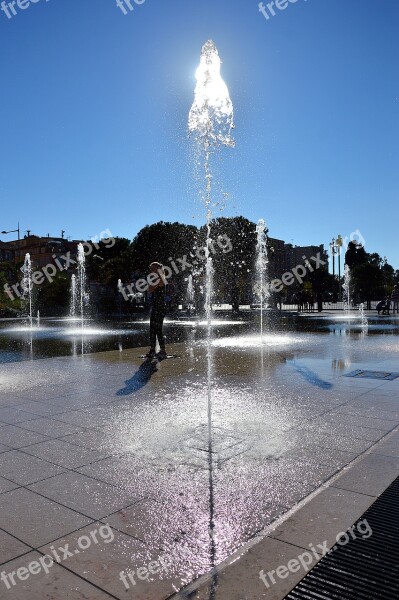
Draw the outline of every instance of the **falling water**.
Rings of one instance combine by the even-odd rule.
[[[76,277],[74,273],[71,278],[70,297],[70,316],[72,317],[76,317],[77,309],[77,290]]]
[[[368,328],[369,323],[368,322],[367,316],[365,314],[364,307],[364,303],[362,303],[359,305],[359,309],[361,321],[361,325],[364,329]]]
[[[205,307],[207,322],[207,389],[208,411],[208,449],[210,521],[209,525],[211,566],[214,567],[216,551],[214,533],[213,464],[211,385],[212,379],[212,292],[213,266],[211,256],[212,186],[211,156],[216,148],[224,146],[234,147],[234,142],[232,137],[233,121],[233,108],[228,89],[220,74],[221,60],[214,42],[209,40],[203,45],[199,66],[196,72],[196,84],[194,101],[189,114],[188,127],[190,133],[194,138],[204,166],[205,188],[203,197],[206,214],[207,237],[205,248]],[[211,596],[213,597],[217,581],[213,580]]]
[[[88,303],[89,297],[86,287],[86,280],[85,257],[83,244],[79,242],[78,249],[78,254],[77,259],[78,269],[77,292],[77,300],[82,329],[83,329],[84,325],[84,321],[85,307]]]
[[[22,300],[25,307],[26,305],[26,313],[28,313],[30,326],[32,328],[33,319],[32,312],[32,297],[33,289],[32,272],[32,268],[30,254],[26,253],[24,264],[22,268],[23,278],[21,283],[22,289]]]
[[[37,314],[37,328],[41,327],[40,326],[40,312],[38,309]]]
[[[268,295],[268,260],[267,247],[266,224],[263,219],[259,219],[256,229],[257,235],[256,260],[256,281],[255,292],[260,303],[260,309],[261,319],[260,324],[261,344],[263,337],[263,313]]]
[[[350,309],[351,303],[351,296],[350,292],[351,278],[350,269],[348,265],[346,263],[344,273],[344,282],[343,286],[344,292],[344,310],[348,313]]]

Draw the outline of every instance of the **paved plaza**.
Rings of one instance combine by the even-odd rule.
[[[252,336],[218,339],[213,347],[212,391],[208,398],[206,349],[203,343],[170,347],[176,358],[152,364],[141,360],[142,349],[137,349],[14,363],[0,366],[0,524],[1,598],[14,600],[131,598],[137,600],[165,600],[197,580],[198,584],[175,597],[227,600],[282,598],[304,573],[269,591],[259,579],[259,570],[297,555],[300,548],[332,538],[350,526],[399,473],[399,381],[345,377],[352,370],[398,371],[397,350],[394,336],[354,336],[277,334],[269,336],[262,352]],[[216,596],[206,574],[220,565]]]

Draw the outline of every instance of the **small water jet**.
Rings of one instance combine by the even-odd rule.
[[[85,262],[85,255],[83,245],[84,244],[80,243],[78,245],[77,266],[78,264],[77,273],[77,278],[76,293],[78,312],[81,322],[81,328],[84,329],[84,322],[85,308],[89,303],[89,295],[87,289],[86,273]]]
[[[257,235],[256,258],[256,276],[255,293],[260,304],[260,334],[262,340],[263,334],[263,325],[264,321],[263,316],[264,310],[268,297],[268,258],[267,245],[266,224],[263,219],[259,219],[256,229]]]
[[[24,306],[24,310],[28,315],[30,327],[31,329],[33,326],[32,303],[33,288],[32,273],[32,268],[30,255],[28,252],[25,256],[24,264],[21,270],[23,274],[23,278],[21,283],[22,291],[22,297],[21,299]]]
[[[351,303],[351,278],[350,269],[348,265],[346,263],[344,271],[344,282],[343,286],[344,294],[344,309],[347,315],[349,314]]]
[[[363,329],[367,329],[369,325],[367,316],[366,316],[364,308],[364,303],[361,303],[359,306],[360,317],[361,321],[361,325]]]
[[[122,304],[124,295],[124,287],[122,282],[121,279],[118,279],[117,286],[117,293],[118,291],[117,300],[117,304],[119,316],[120,321],[122,317]]]
[[[191,315],[192,310],[195,311],[195,292],[193,282],[193,278],[192,274],[189,274],[187,282],[187,297],[188,315]]]
[[[71,278],[70,295],[70,315],[73,319],[74,318],[76,317],[77,309],[77,292],[76,277],[74,273]]]

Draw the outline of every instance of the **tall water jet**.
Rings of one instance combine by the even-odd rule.
[[[210,565],[214,569],[216,556],[213,486],[213,462],[211,385],[212,375],[212,290],[213,268],[211,256],[212,187],[211,155],[219,147],[225,146],[234,147],[232,132],[234,126],[233,113],[233,108],[228,89],[220,74],[221,62],[217,49],[213,41],[209,40],[204,45],[201,52],[200,64],[196,72],[196,84],[194,101],[189,114],[188,127],[190,133],[196,141],[204,168],[205,186],[203,197],[206,214],[206,225],[207,237],[205,247],[205,308],[207,323],[207,365],[208,439],[209,505],[210,514],[209,525],[210,547]],[[216,589],[216,578],[212,583],[211,597],[213,597]]]
[[[77,308],[77,288],[76,277],[74,273],[71,278],[70,295],[70,316],[74,318],[75,316],[76,318]]]
[[[257,235],[256,258],[256,277],[255,292],[260,304],[260,324],[261,344],[263,339],[263,313],[268,297],[268,258],[267,245],[266,224],[263,219],[259,219],[256,229]]]
[[[205,248],[205,259],[206,263],[205,270],[206,277],[205,290],[205,308],[208,325],[208,336],[210,339],[211,331],[212,305],[212,282],[213,266],[210,254],[211,244],[212,196],[212,176],[210,162],[212,151],[221,146],[235,147],[234,141],[232,137],[232,131],[234,127],[234,111],[227,86],[221,76],[221,61],[215,43],[209,39],[204,45],[201,52],[200,64],[196,72],[196,84],[194,101],[189,114],[188,129],[196,141],[199,149],[203,156],[205,183],[204,201],[206,213],[207,236]]]
[[[350,269],[348,265],[346,263],[344,271],[344,282],[343,286],[344,294],[344,309],[346,313],[349,313],[350,308],[351,304],[351,278]]]
[[[24,307],[25,312],[28,314],[31,329],[33,324],[32,305],[33,284],[32,277],[32,268],[30,255],[28,252],[25,256],[24,264],[21,269],[23,274],[23,278],[21,283],[22,291],[22,300]]]
[[[89,295],[85,285],[87,285],[86,280],[85,256],[84,251],[83,244],[79,242],[78,246],[77,265],[78,265],[77,269],[78,273],[77,280],[77,298],[79,314],[81,321],[81,326],[83,330],[84,325],[84,321],[85,307],[88,303],[89,299]]]

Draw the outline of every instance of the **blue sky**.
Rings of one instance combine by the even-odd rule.
[[[263,216],[269,224],[270,235],[297,244],[326,243],[339,233],[344,236],[359,228],[366,241],[366,249],[384,254],[395,268],[399,268],[398,210],[399,172],[399,84],[397,74],[399,42],[397,31],[399,8],[398,0],[299,0],[267,21],[258,10],[257,0],[146,0],[125,16],[112,0],[40,0],[10,19],[0,12],[0,229],[14,229],[19,219],[23,230],[59,236],[62,228],[73,238],[89,238],[108,228],[114,234],[132,238],[143,225],[162,220],[200,224],[204,218],[193,176],[195,166],[186,130],[187,115],[193,99],[194,77],[202,44],[211,37],[216,43],[223,61],[223,73],[235,107],[236,149],[223,151],[220,162],[221,191],[228,193],[224,216],[241,214],[254,221]]]

